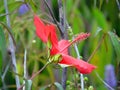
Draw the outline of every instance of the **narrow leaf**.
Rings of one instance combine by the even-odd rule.
[[[4,28],[6,28],[7,31],[11,37],[13,41],[15,47],[16,45],[16,43],[12,33],[11,30],[5,23],[1,22],[0,23]]]
[[[5,40],[5,36],[2,28],[0,26],[0,50],[2,53],[2,58],[4,59],[6,51],[6,45]]]
[[[107,23],[105,18],[103,14],[97,9],[94,9],[93,12],[94,17],[97,22],[98,25],[106,32],[108,29]]]
[[[3,60],[5,59],[6,53],[6,49],[5,36],[2,28],[0,26],[0,75],[1,73]]]
[[[95,35],[96,37],[102,30],[102,28],[98,27],[97,28]]]
[[[63,88],[61,84],[57,82],[54,83],[54,84],[58,89],[59,90],[63,90]]]
[[[117,35],[114,34],[116,33],[110,32],[109,33],[110,37],[114,48],[118,57],[120,57],[119,54],[120,56],[120,45]]]
[[[0,75],[1,77],[2,65],[2,53],[0,51]]]
[[[31,90],[32,82],[32,80],[26,80],[25,83],[25,90]]]

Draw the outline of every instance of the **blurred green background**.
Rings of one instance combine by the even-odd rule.
[[[90,32],[91,36],[86,40],[79,43],[78,42],[78,46],[80,54],[85,61],[89,60],[90,63],[96,65],[97,69],[92,73],[88,75],[83,75],[89,80],[85,80],[85,88],[88,90],[107,90],[106,86],[105,85],[96,74],[97,72],[103,81],[105,78],[105,66],[111,64],[114,66],[114,70],[117,81],[117,86],[114,88],[119,90],[120,80],[120,44],[120,6],[118,6],[118,3],[120,3],[120,1],[116,0],[63,0],[63,7],[65,14],[67,20],[72,29],[74,34],[77,34],[83,32]],[[23,73],[24,71],[23,66],[24,60],[24,56],[25,48],[27,51],[27,70],[28,78],[34,73],[38,71],[41,67],[42,68],[47,61],[47,51],[44,44],[41,41],[38,37],[36,37],[35,31],[35,27],[33,21],[34,12],[35,13],[40,17],[47,23],[53,21],[51,18],[50,14],[43,0],[23,0],[11,0],[7,0],[9,13],[8,13],[10,17],[11,29],[10,31],[16,43],[16,53],[17,67],[20,79],[21,84],[22,86],[23,80]],[[4,4],[4,0],[0,0],[0,73],[1,77],[0,82],[0,88],[3,89],[4,84],[6,85],[6,89],[5,90],[16,90],[15,79],[15,74],[12,69],[11,60],[8,52],[9,42],[8,44],[9,38],[9,29],[7,29],[6,15],[5,10]],[[44,70],[33,80],[32,89],[33,90],[58,90],[63,90],[60,88],[61,78],[62,68],[61,68],[57,65],[51,64],[53,65],[50,65]],[[74,68],[68,68],[67,85],[67,86],[66,90],[78,90],[78,85],[79,87],[80,81],[79,75]],[[48,0],[48,2],[57,20],[59,21],[59,12],[58,7],[57,0]],[[24,12],[25,8],[20,10],[20,6],[27,3],[29,9]],[[77,57],[75,53],[74,49],[71,49],[71,55],[75,57]],[[6,70],[6,73],[4,83],[3,83],[2,79],[2,75],[3,75]],[[57,34],[60,36],[59,30],[57,30]],[[88,89],[91,85],[94,89]],[[6,69],[7,67],[8,65],[8,70]],[[58,82],[59,83],[54,83],[54,82]],[[70,36],[69,39],[71,39]]]

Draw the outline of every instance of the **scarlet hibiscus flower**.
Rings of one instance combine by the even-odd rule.
[[[34,17],[34,22],[36,29],[36,33],[39,38],[45,43],[46,43],[50,41],[52,46],[50,49],[50,55],[53,56],[57,55],[61,55],[62,59],[57,63],[62,64],[63,64],[67,65],[72,66],[78,69],[79,72],[83,74],[88,74],[92,72],[92,71],[97,67],[93,65],[86,62],[82,60],[75,59],[75,58],[68,55],[68,47],[74,43],[76,43],[78,41],[86,39],[90,34],[88,33],[83,33],[78,35],[78,37],[77,37],[71,42],[70,42],[67,40],[61,39],[63,40],[58,41],[55,29],[55,26],[51,24],[52,25],[45,25],[36,14]]]

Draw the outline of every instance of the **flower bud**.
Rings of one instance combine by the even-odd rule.
[[[23,15],[29,11],[30,9],[28,4],[22,4],[19,8],[18,12],[20,16]]]

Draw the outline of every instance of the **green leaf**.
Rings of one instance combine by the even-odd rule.
[[[15,47],[16,45],[16,43],[12,33],[11,30],[5,23],[1,22],[0,23],[5,29],[6,31],[7,29],[7,31],[11,37],[13,41]]]
[[[6,47],[5,36],[2,28],[0,26],[0,49],[2,53],[2,57],[4,58],[6,51]]]
[[[25,90],[31,90],[32,82],[32,80],[25,80]]]
[[[51,61],[56,62],[54,63],[58,63],[61,59],[62,61],[62,57],[61,54],[58,54],[54,55],[52,58],[51,56]]]
[[[29,3],[33,11],[36,12],[39,5],[39,4],[40,3],[35,0],[26,0],[27,3]]]
[[[39,89],[40,90],[46,90],[48,86],[44,86]]]
[[[13,11],[17,9],[22,3],[23,5],[23,2],[21,1],[14,1],[16,2],[12,2],[8,4],[9,11]],[[13,6],[14,6],[14,7],[13,8]]]
[[[98,27],[97,28],[95,35],[96,37],[102,30],[102,28]]]
[[[103,2],[103,0],[100,0],[100,3],[99,8],[101,9]]]
[[[93,12],[94,17],[96,21],[100,28],[101,27],[104,31],[108,31],[108,26],[105,18],[103,14],[102,15],[102,11],[101,13],[98,9],[94,9]]]
[[[63,88],[61,84],[57,82],[54,83],[54,84],[58,89],[59,90],[63,90]]]
[[[120,45],[117,35],[114,34],[116,33],[110,32],[109,33],[110,37],[114,48],[118,57],[120,58]]]
[[[2,53],[0,51],[0,75],[1,77],[2,67]]]
[[[0,26],[0,55],[1,53],[0,58],[0,74],[1,72],[3,59],[4,61],[6,54],[6,47],[5,36],[2,28]]]

